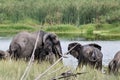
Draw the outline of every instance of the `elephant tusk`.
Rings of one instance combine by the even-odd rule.
[[[10,57],[10,59],[14,56],[14,52],[13,51]]]
[[[65,55],[62,55],[63,58],[69,58]]]

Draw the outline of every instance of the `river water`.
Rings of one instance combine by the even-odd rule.
[[[64,53],[68,52],[67,51],[68,44],[72,42],[78,42],[83,45],[86,44],[92,43],[96,43],[100,45],[102,47],[103,59],[103,65],[107,66],[108,64],[111,60],[111,58],[112,60],[116,52],[118,52],[120,49],[120,41],[90,41],[78,40],[80,41],[74,40],[65,40],[61,39],[60,42],[61,40],[62,52]],[[8,38],[0,37],[0,50],[7,50],[9,47],[10,43],[12,39],[13,38]],[[64,58],[63,61],[64,65],[68,65],[76,67],[77,65],[77,59],[76,59],[70,55],[68,55],[68,58]]]

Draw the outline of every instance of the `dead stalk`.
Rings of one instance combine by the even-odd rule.
[[[39,33],[41,32],[38,32],[36,40],[32,54],[32,55],[28,64],[24,72],[24,73],[20,79],[21,80],[26,79],[29,73],[31,67],[34,60],[34,55],[37,45],[39,37]]]

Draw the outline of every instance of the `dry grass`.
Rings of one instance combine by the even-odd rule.
[[[5,60],[1,60],[0,63],[0,80],[19,80],[21,77],[27,65],[27,62],[23,61],[17,61],[11,60],[13,61]],[[111,74],[112,75],[107,74],[103,74],[102,72],[95,69],[91,69],[90,67],[86,66],[82,68],[78,68],[77,70],[71,70],[75,73],[80,72],[87,72],[87,73],[76,76],[76,80],[81,80],[79,79],[84,80],[120,80],[120,76],[116,76]],[[51,80],[53,78],[57,77],[62,73],[71,69],[72,68],[65,67],[61,67],[63,66],[61,62],[60,63],[56,65],[51,69],[44,75],[42,76],[40,80]],[[43,62],[40,64],[39,64],[36,62],[34,62],[33,66],[32,66],[29,74],[26,80],[34,80],[39,74],[43,73],[46,69],[50,67],[50,64],[47,62]],[[74,77],[70,77],[70,79],[68,80],[75,80],[75,78]],[[63,80],[65,79],[60,79]]]

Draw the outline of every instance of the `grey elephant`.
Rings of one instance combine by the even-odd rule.
[[[5,59],[9,58],[9,53],[6,51],[0,50],[0,59]]]
[[[102,61],[103,55],[101,51],[101,46],[100,46],[97,44],[92,44],[82,45],[79,43],[73,42],[75,43],[71,43],[68,45],[68,49],[69,51],[72,47],[73,48],[70,52],[70,54],[77,58],[78,60],[79,67],[81,65],[88,65],[86,64],[92,65],[90,66],[97,68],[95,69],[100,69],[101,71],[102,67]]]
[[[40,54],[38,56],[41,62],[42,61],[46,59],[47,59],[51,62],[49,63],[53,63],[55,60],[55,58],[60,58],[62,54],[62,51],[60,42],[57,36],[58,35],[56,35],[52,33],[50,33],[46,34],[43,38],[43,47],[38,50],[40,50]]]
[[[40,58],[44,57],[40,55],[46,55],[44,56],[49,55],[55,55],[59,57],[60,57],[62,53],[61,48],[60,42],[57,36],[58,35],[53,34],[55,33],[49,33],[41,30],[36,32],[31,33],[27,32],[21,32],[19,33],[15,36],[10,44],[9,49],[10,55],[16,59],[25,58],[26,60],[30,60],[29,59],[31,56],[32,55],[35,44],[37,37],[38,36],[39,36],[38,39],[37,45],[36,47],[34,57],[35,55],[35,59],[40,60]],[[45,50],[47,51],[42,51]]]
[[[113,59],[109,62],[108,69],[109,73],[112,73],[117,74],[119,72],[120,64],[120,51],[118,51],[115,55]]]

